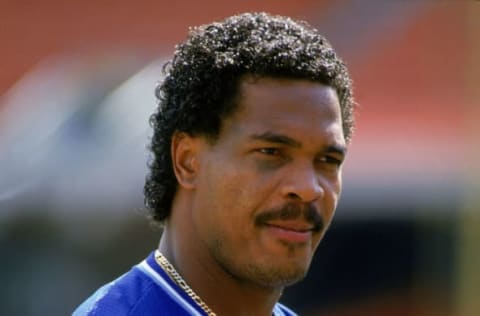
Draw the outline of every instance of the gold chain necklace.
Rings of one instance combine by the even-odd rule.
[[[182,290],[186,292],[188,296],[192,298],[202,309],[208,316],[217,316],[206,304],[190,287],[186,282],[179,274],[173,266],[162,253],[158,250],[156,250],[155,255],[155,259],[157,263],[169,276]]]

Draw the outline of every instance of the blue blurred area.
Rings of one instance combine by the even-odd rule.
[[[84,68],[91,68],[92,60],[71,59],[46,62],[35,69],[12,89],[6,96],[1,110],[2,124],[0,128],[0,166],[2,173],[0,180],[0,218],[17,215],[17,209],[46,204],[52,212],[70,212],[69,216],[85,216],[87,212],[100,208],[104,211],[127,209],[140,206],[142,201],[142,190],[148,155],[146,147],[149,135],[148,120],[156,105],[153,93],[155,82],[160,79],[162,62],[154,62],[139,70],[140,65],[122,64],[122,68],[112,62],[108,68],[103,61],[96,60],[92,62],[104,64],[102,72],[86,72]]]

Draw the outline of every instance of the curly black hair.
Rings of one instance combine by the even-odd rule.
[[[213,23],[191,29],[186,40],[177,46],[172,60],[164,66],[165,78],[155,91],[159,104],[157,111],[151,116],[150,121],[153,131],[150,149],[153,155],[149,165],[150,172],[147,176],[144,190],[146,207],[153,221],[161,223],[169,216],[172,203],[178,184],[173,170],[170,149],[172,136],[176,132],[184,132],[190,135],[201,135],[213,140],[218,136],[223,119],[236,110],[235,98],[241,78],[245,75],[302,79],[310,80],[331,86],[336,90],[340,102],[345,139],[349,142],[353,131],[353,110],[354,106],[351,83],[346,67],[325,38],[305,22],[295,21],[288,17],[274,16],[264,13],[247,13],[230,17],[220,23]]]

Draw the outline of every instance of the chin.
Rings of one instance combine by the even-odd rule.
[[[254,252],[250,252],[246,251],[249,255],[238,257],[238,253],[232,253],[231,248],[227,248],[223,243],[217,242],[216,247],[212,247],[216,260],[226,272],[239,281],[246,282],[267,288],[281,288],[295,283],[303,279],[307,274],[311,261],[313,253],[311,248],[304,244],[300,245],[296,244],[283,244],[275,243],[275,246],[266,247]]]
[[[262,286],[272,288],[285,287],[300,281],[305,278],[309,268],[310,260],[304,257],[288,258],[281,258],[277,257],[269,262],[257,263],[253,263],[244,269],[245,276],[254,282]]]
[[[307,269],[299,268],[294,270],[289,266],[288,269],[273,269],[267,272],[267,274],[261,275],[257,275],[257,282],[262,285],[266,287],[276,288],[289,286],[300,281],[305,278]]]

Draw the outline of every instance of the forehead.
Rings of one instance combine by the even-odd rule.
[[[330,134],[339,141],[343,139],[340,107],[336,91],[332,88],[317,82],[305,80],[262,77],[261,78],[245,77],[240,84],[236,100],[237,104],[237,110],[230,118],[225,120],[225,127],[237,128],[260,133],[267,131],[281,132],[287,134],[291,134],[297,132],[323,135]]]
[[[340,118],[340,108],[337,94],[335,90],[329,86],[317,82],[301,79],[294,79],[263,77],[255,77],[247,76],[241,80],[237,98],[239,105],[239,110],[248,111],[254,110],[259,111],[266,110],[280,113],[292,108],[297,110],[301,109],[306,110],[312,110],[323,116],[335,116]]]

